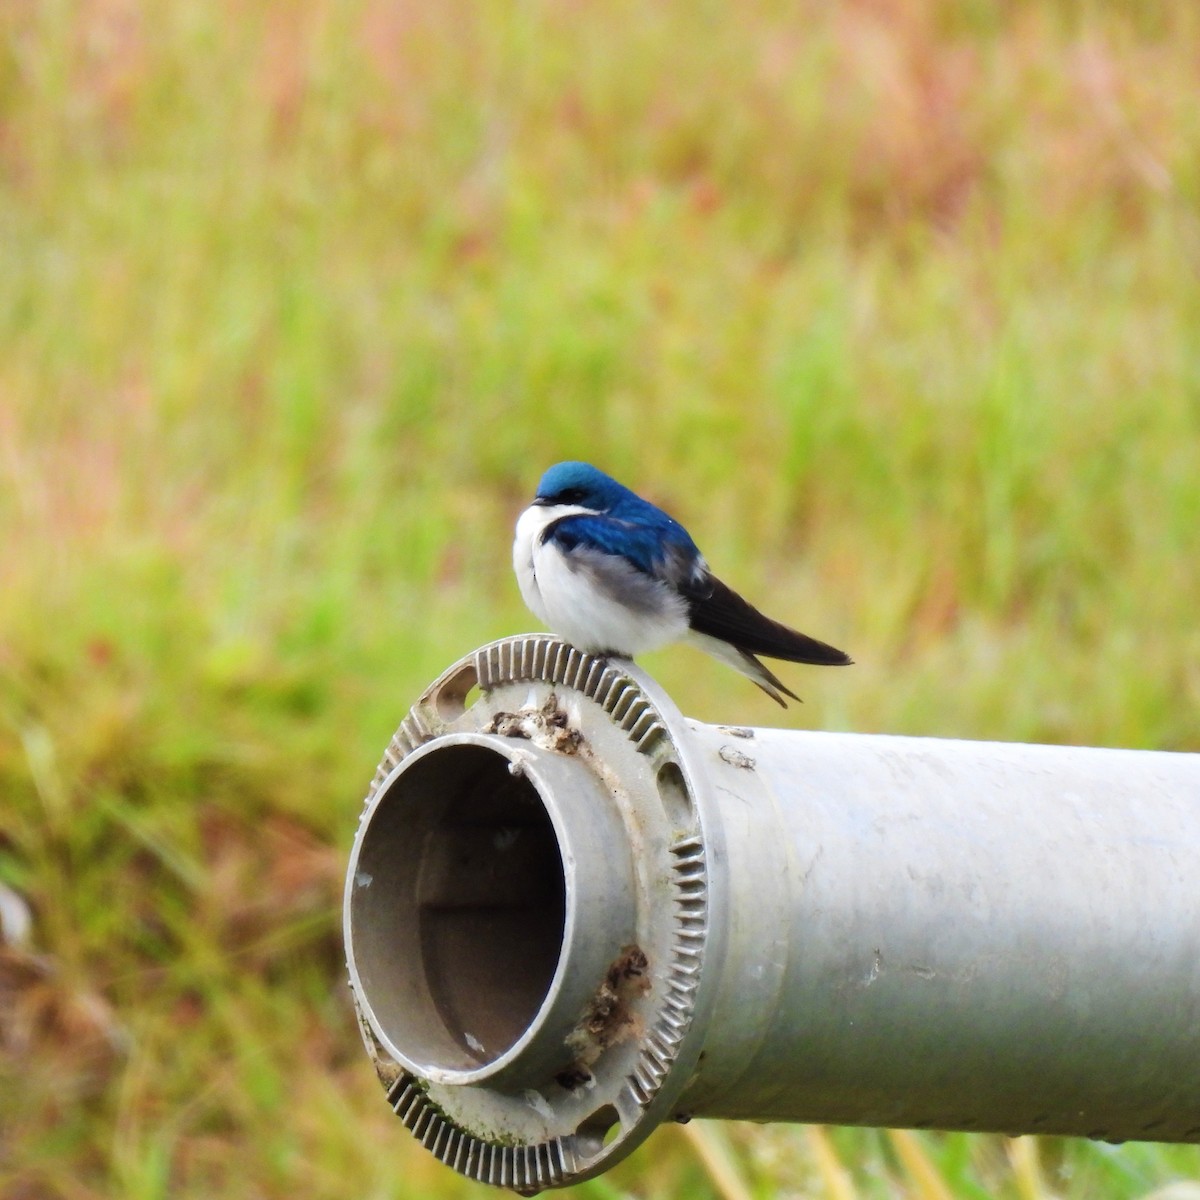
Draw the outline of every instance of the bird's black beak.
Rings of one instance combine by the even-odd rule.
[[[539,496],[535,496],[532,502],[532,505],[537,506],[547,506],[551,504],[551,502],[549,498]]]

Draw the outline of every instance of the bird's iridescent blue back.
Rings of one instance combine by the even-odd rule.
[[[550,468],[542,477],[536,497],[544,503],[572,505],[591,510],[598,515],[577,514],[561,518],[547,532],[565,551],[584,545],[623,557],[644,572],[659,573],[669,563],[673,575],[682,568],[686,571],[701,560],[700,552],[684,527],[667,513],[591,465],[583,462],[562,462]]]

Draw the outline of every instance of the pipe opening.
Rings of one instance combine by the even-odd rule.
[[[562,855],[548,811],[532,781],[509,773],[509,758],[485,746],[457,744],[431,751],[392,778],[362,833],[350,902],[350,954],[364,998],[378,1031],[412,1064],[444,1071],[474,1071],[497,1060],[523,1036],[545,1004],[562,953],[566,912],[566,883]]]

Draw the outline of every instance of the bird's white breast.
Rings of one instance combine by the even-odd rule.
[[[552,540],[543,544],[541,537],[548,526],[562,517],[590,512],[575,506],[534,506],[526,510],[518,520],[514,545],[514,567],[523,598],[532,612],[557,635],[590,653],[615,653],[630,657],[663,646],[684,636],[688,629],[687,608],[681,597],[666,584],[657,585],[654,604],[648,604],[644,579],[639,579],[638,602],[635,607],[621,601],[622,575],[637,576],[636,569],[615,556],[606,570],[600,563],[582,558],[570,561]]]
[[[535,551],[546,528],[554,521],[570,513],[588,511],[579,508],[569,509],[565,506],[551,506],[532,505],[523,512],[517,521],[513,549],[513,565],[523,600],[536,617],[545,624],[550,624],[535,571],[534,559]]]

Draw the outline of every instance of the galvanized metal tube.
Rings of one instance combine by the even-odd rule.
[[[1082,1135],[1100,1139],[1200,1140],[1200,755],[714,727],[691,721],[632,663],[595,659],[544,635],[495,642],[454,666],[426,692],[397,732],[372,785],[348,870],[344,930],[352,985],[367,1046],[399,1116],[442,1160],[471,1177],[527,1192],[577,1182],[613,1165],[666,1117],[706,1116]]]

